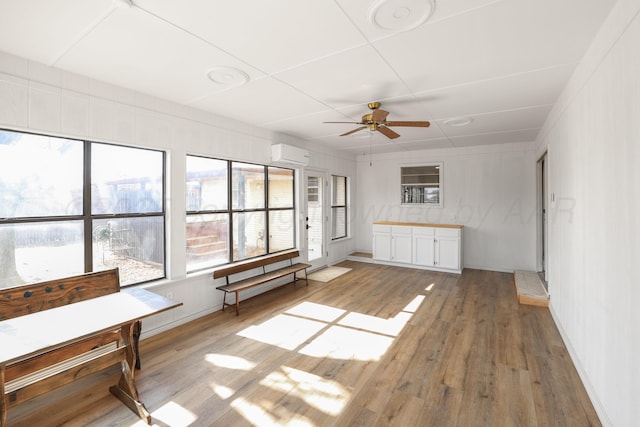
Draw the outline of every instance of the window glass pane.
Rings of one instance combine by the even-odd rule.
[[[51,222],[31,223],[0,225],[0,288],[15,286],[84,273],[84,253],[82,221],[57,221]]]
[[[407,204],[429,204],[440,205],[440,192],[441,170],[440,165],[430,165],[411,167],[401,167],[402,203]]]
[[[191,272],[197,270],[229,262],[228,256],[229,252],[228,229],[229,227],[228,214],[209,214],[205,215],[187,215],[187,241],[186,245],[187,255],[187,271]]]
[[[228,205],[228,180],[227,171],[228,161],[192,156],[187,156],[187,190],[186,201],[187,211],[220,210],[226,210]]]
[[[268,168],[269,190],[269,208],[292,208],[294,199],[293,194],[294,170],[270,167]]]
[[[339,205],[343,206],[346,205],[346,177],[338,176],[332,176],[332,206]]]
[[[82,215],[83,153],[83,142],[0,130],[0,218],[76,215]]]
[[[130,284],[143,282],[164,277],[164,217],[143,217],[141,218],[113,218],[93,221],[93,257],[94,271],[117,267],[120,267],[120,281],[122,286]]]
[[[266,253],[265,244],[265,222],[266,218],[264,210],[259,212],[237,213],[233,213],[233,260],[240,260],[257,256],[262,255]]]
[[[294,248],[294,210],[278,210],[269,212],[269,251],[274,252]]]
[[[346,237],[346,208],[341,207],[339,208],[332,208],[332,239]]]
[[[135,213],[151,213],[163,211],[163,202],[162,198],[163,188],[163,152],[103,144],[92,144],[92,214]]]
[[[261,209],[265,208],[265,180],[264,167],[258,165],[238,163],[233,162],[232,165],[232,204],[234,210],[255,209]]]

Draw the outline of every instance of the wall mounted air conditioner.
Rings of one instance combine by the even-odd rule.
[[[297,147],[284,144],[276,144],[271,146],[272,150],[272,162],[296,165],[301,166],[305,166],[309,164],[310,157],[310,153],[306,150]]]

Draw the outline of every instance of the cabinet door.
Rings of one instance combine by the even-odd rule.
[[[373,232],[373,259],[389,261],[391,260],[391,233],[379,233]]]
[[[435,240],[433,235],[414,235],[414,254],[413,263],[417,265],[434,267],[434,250]]]
[[[392,234],[392,260],[396,262],[407,263],[412,263],[412,238],[411,234]]]
[[[446,237],[437,237],[436,251],[436,263],[437,267],[456,270],[460,269],[460,260],[459,251],[460,243],[458,238]]]

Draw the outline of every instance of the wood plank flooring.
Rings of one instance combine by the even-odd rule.
[[[140,395],[158,426],[599,426],[599,421],[547,308],[517,304],[512,274],[472,270],[457,275],[347,261],[339,265],[353,270],[328,283],[310,281],[309,285],[287,285],[244,302],[240,317],[229,311],[216,313],[141,342],[143,369],[136,372]],[[122,426],[144,426],[133,413],[108,393],[108,386],[117,376],[116,369],[90,377],[9,410],[9,425]]]

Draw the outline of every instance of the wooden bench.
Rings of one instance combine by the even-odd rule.
[[[228,306],[235,306],[236,315],[239,315],[239,292],[268,282],[283,277],[293,274],[293,283],[301,279],[295,275],[304,269],[305,273],[304,280],[308,286],[307,274],[306,270],[312,265],[303,263],[293,263],[293,258],[299,257],[299,251],[290,251],[270,256],[248,261],[217,269],[213,274],[213,279],[226,278],[226,285],[219,286],[216,288],[224,292],[223,306],[221,310]],[[256,269],[262,268],[262,272],[247,278],[240,279],[234,282],[230,282],[230,276]],[[267,271],[266,266],[289,260],[289,265],[269,271]],[[227,294],[235,292],[235,303],[228,303],[226,300]]]
[[[60,386],[118,363],[122,364],[122,375],[119,384],[109,388],[112,393],[149,423],[150,419],[149,413],[139,400],[133,377],[133,365],[139,361],[137,347],[142,318],[179,305],[163,297],[141,289],[132,289],[120,292],[118,269],[109,270],[12,288],[0,289],[0,394],[0,426],[5,426],[8,409]]]

